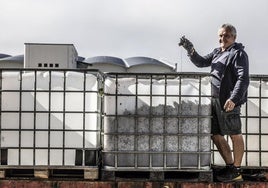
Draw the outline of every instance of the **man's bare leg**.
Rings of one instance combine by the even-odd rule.
[[[222,157],[226,164],[230,164],[229,165],[234,163],[230,147],[228,143],[224,137],[225,136],[219,135],[213,135],[212,138],[213,141]],[[235,139],[236,141],[237,144],[237,139]]]
[[[234,163],[234,166],[239,167],[241,166],[242,161],[244,153],[244,142],[243,137],[240,133],[239,135],[232,135],[230,136],[232,140],[233,146]]]

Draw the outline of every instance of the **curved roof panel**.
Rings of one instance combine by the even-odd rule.
[[[126,67],[126,65],[123,59],[115,57],[109,56],[96,56],[94,57],[86,58],[83,62],[91,64],[100,64],[105,63],[112,64],[124,67]]]
[[[8,61],[19,62],[23,63],[24,61],[24,55],[18,55],[16,56],[11,56],[0,59],[0,61]]]
[[[158,60],[153,58],[145,57],[130,57],[125,59],[127,63],[129,66],[129,67],[133,66],[142,65],[148,64],[149,65],[158,65],[167,67],[171,68],[175,68],[173,66],[163,61]]]

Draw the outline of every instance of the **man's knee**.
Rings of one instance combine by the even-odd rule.
[[[230,135],[231,140],[234,141],[239,140],[243,140],[243,138],[242,134],[238,134],[234,135]]]
[[[223,136],[219,135],[212,135],[211,138],[214,143],[216,142],[220,142],[218,141],[222,140]]]

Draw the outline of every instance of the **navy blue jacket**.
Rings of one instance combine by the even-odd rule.
[[[222,109],[227,99],[231,99],[238,107],[247,101],[247,91],[249,83],[249,66],[248,57],[246,53],[242,44],[238,43],[234,43],[232,46],[227,49],[230,52],[226,60],[225,67],[221,79],[219,94],[219,99],[222,107]],[[213,72],[213,68],[211,65],[213,60],[216,56],[221,50],[220,48],[215,48],[213,52],[205,56],[200,56],[196,51],[190,56],[190,60],[198,67],[206,67],[211,66],[211,72]]]

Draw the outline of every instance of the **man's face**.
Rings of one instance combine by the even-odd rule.
[[[220,28],[218,32],[220,46],[223,52],[225,50],[235,42],[235,36],[233,36],[231,32],[229,32],[224,28]]]

